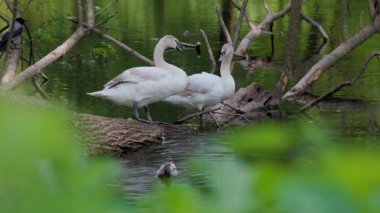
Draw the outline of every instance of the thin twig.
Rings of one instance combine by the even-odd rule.
[[[32,81],[31,79],[33,85],[38,93],[45,99],[49,99],[49,97],[46,93],[41,86],[42,85],[39,85],[36,79],[36,76],[32,77]]]
[[[244,114],[245,112],[241,110],[240,109],[233,106],[223,101],[220,103],[235,111],[240,114]]]
[[[107,10],[111,7],[116,3],[117,3],[118,0],[113,0],[110,4],[98,11],[95,15],[96,16],[98,16]]]
[[[245,16],[246,7],[248,2],[248,0],[243,0],[243,1],[240,12],[239,19],[237,25],[237,27],[235,32],[234,43],[233,42],[234,48],[236,48],[237,43],[241,27],[242,21],[243,21],[243,17]]]
[[[6,15],[5,15],[2,13],[0,13],[0,19],[1,19],[8,24],[9,24],[9,20]]]
[[[23,16],[25,12],[26,12],[30,5],[33,1],[34,0],[29,0],[27,4],[21,14],[21,16]]]
[[[230,35],[223,19],[223,17],[221,11],[220,6],[218,3],[216,6],[216,10],[220,23],[222,29],[226,38],[227,42],[232,45],[233,43]]]
[[[209,108],[209,113],[208,113],[214,122],[217,127],[218,128],[222,127],[220,126],[219,123],[215,117],[212,112],[211,113]]]
[[[100,37],[113,43],[120,48],[126,51],[130,54],[134,56],[148,64],[152,66],[154,66],[154,62],[138,52],[125,44],[116,39],[102,31],[96,28],[93,28],[90,30]],[[77,18],[75,17],[69,17],[68,19],[77,24],[78,22]],[[88,24],[84,23],[83,26],[87,28],[90,28]]]
[[[267,14],[267,16],[270,16],[272,13],[270,9],[266,0],[262,0],[262,3],[265,10]]]
[[[216,71],[217,65],[216,61],[211,48],[207,35],[203,29],[200,29],[200,31],[204,39],[208,52],[209,58],[211,62],[212,67],[211,72],[212,73],[214,73]]]
[[[98,28],[105,24],[110,20],[116,16],[119,12],[116,12],[114,13],[109,16],[104,20],[99,23],[95,26],[94,27],[94,28]]]
[[[255,26],[252,21],[248,12],[247,11],[246,9],[245,12],[246,13],[244,13],[246,21],[248,24],[251,30],[255,28]],[[239,3],[240,2],[236,2],[236,0],[232,0],[232,3],[234,7],[240,11],[241,11],[242,7]]]
[[[329,42],[329,37],[323,27],[317,22],[311,18],[309,17],[301,10],[300,13],[301,16],[304,20],[317,29],[318,29],[319,32],[322,36],[325,42]]]
[[[193,118],[207,113],[211,113],[215,111],[220,109],[221,108],[217,108],[213,109],[209,109],[201,111],[202,112],[193,113],[182,118],[172,123],[175,124],[181,124]]]
[[[306,105],[299,109],[299,111],[303,112],[311,108],[326,98],[332,95],[337,92],[341,89],[346,86],[351,86],[356,83],[359,79],[364,73],[369,63],[374,57],[378,57],[380,56],[380,52],[376,51],[375,51],[368,57],[365,63],[364,63],[359,71],[356,76],[352,79],[341,83],[335,87],[331,89],[318,98],[312,101]]]

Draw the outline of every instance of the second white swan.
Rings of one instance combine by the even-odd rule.
[[[191,109],[195,109],[201,111],[206,107],[215,105],[226,99],[230,97],[234,94],[235,90],[235,82],[233,77],[231,74],[231,64],[234,52],[233,46],[229,44],[226,44],[222,47],[219,61],[222,61],[220,72],[222,77],[205,72],[194,74],[188,77],[188,85],[185,90],[178,94],[168,97],[163,101],[176,105]]]

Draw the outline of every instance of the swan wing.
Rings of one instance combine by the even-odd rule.
[[[109,89],[118,85],[127,83],[132,84],[137,84],[142,82],[151,81],[158,81],[168,76],[170,74],[165,70],[160,68],[154,67],[136,67],[127,70],[123,72],[105,84],[104,87]]]
[[[214,90],[215,87],[219,84],[220,84],[220,77],[219,77],[215,75],[204,72],[200,74],[196,74],[189,76],[188,81],[188,85],[187,87],[184,91],[179,94],[182,96],[190,96],[196,94],[205,94],[210,92]]]

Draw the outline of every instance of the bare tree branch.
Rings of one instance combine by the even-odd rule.
[[[82,4],[82,0],[77,0],[76,2],[77,6],[77,10],[78,22],[79,27],[82,27],[83,25],[83,11]]]
[[[4,14],[0,13],[0,19],[1,19],[8,24],[9,24],[9,20]]]
[[[21,15],[22,17],[25,12],[26,12],[30,5],[33,1],[34,0],[29,0],[26,5],[24,9],[21,13]]]
[[[104,20],[103,20],[97,24],[96,23],[96,27],[95,25],[94,28],[98,28],[105,24],[110,20],[115,17],[118,13],[119,12],[116,12],[114,13],[109,16]]]
[[[215,73],[217,66],[217,62],[216,64],[215,58],[212,51],[207,35],[203,29],[200,29],[200,31],[205,41],[206,46],[208,51],[209,58],[211,62],[212,67],[211,72],[211,73]]]
[[[246,8],[248,1],[249,0],[243,0],[242,7],[241,7],[239,19],[237,24],[237,28],[235,34],[234,41],[233,43],[235,49],[236,47],[237,42],[239,35],[241,26],[243,19],[243,18],[245,15]]]
[[[316,105],[323,100],[328,97],[332,95],[340,90],[344,87],[349,86],[351,86],[356,83],[359,79],[364,73],[370,61],[375,57],[376,57],[380,56],[380,52],[376,51],[375,51],[368,57],[365,63],[364,63],[359,71],[353,79],[345,81],[341,83],[335,87],[331,89],[318,98],[310,102],[306,105],[299,109],[299,111],[303,112],[311,108]]]
[[[376,15],[376,10],[374,2],[377,0],[368,0],[368,4],[371,18],[374,18]]]
[[[318,29],[319,32],[322,36],[325,42],[329,42],[329,37],[322,26],[320,24],[309,17],[301,10],[300,13],[301,17],[307,22],[314,27]]]
[[[271,15],[272,13],[270,9],[266,0],[262,0],[262,3],[265,10],[267,14],[267,15]]]
[[[255,26],[252,21],[248,12],[246,10],[244,14],[245,16],[246,22],[247,22],[251,30],[255,28]],[[240,4],[237,2],[235,1],[237,0],[232,0],[232,3],[234,7],[240,11],[241,11],[241,7],[242,8]]]
[[[94,5],[93,0],[87,0],[87,23],[92,29],[95,25],[95,18]]]
[[[113,0],[109,5],[103,8],[96,13],[95,16],[98,16],[107,10],[111,7],[116,3],[117,3],[118,0]]]
[[[368,39],[377,32],[380,28],[380,16],[377,15],[374,22],[369,25],[365,27],[359,32],[355,35],[341,44],[328,55],[323,58],[314,65],[302,79],[285,94],[282,98],[285,99],[289,99],[305,91],[312,83],[318,79],[323,72],[334,64],[348,53],[354,49],[359,45]]]
[[[68,39],[54,50],[42,58],[34,64],[25,69],[24,71],[19,74],[11,81],[7,83],[0,86],[0,91],[4,91],[16,88],[17,87],[26,80],[42,72],[43,69],[64,55],[68,51],[76,45],[86,34],[86,30],[82,28],[78,28]]]
[[[120,48],[126,51],[130,54],[134,56],[148,64],[152,66],[154,66],[154,62],[136,51],[125,44],[121,42],[109,35],[96,28],[93,28],[90,30],[98,36],[113,43]],[[72,21],[74,23],[78,23],[78,21],[76,17],[69,17],[68,19]],[[85,22],[83,25],[84,27],[89,29],[90,27]]]
[[[291,5],[290,0],[289,1],[289,2],[285,8],[278,12],[274,14],[268,13],[266,17],[258,26],[253,29],[248,33],[245,36],[241,41],[238,47],[235,52],[235,54],[240,55],[244,55],[249,46],[252,41],[261,35],[263,30],[267,28],[272,22],[282,17],[287,14],[290,10],[291,9]]]
[[[221,11],[220,6],[218,3],[216,6],[216,10],[220,23],[220,24],[225,36],[228,43],[233,44],[232,40],[227,28],[223,19]]]

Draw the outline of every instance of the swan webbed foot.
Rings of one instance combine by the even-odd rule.
[[[134,120],[145,123],[150,124],[154,124],[155,122],[148,120],[136,117],[133,117]]]

